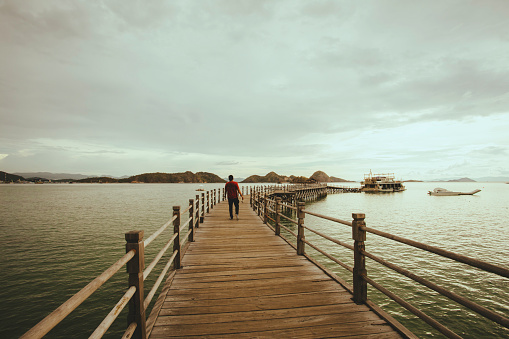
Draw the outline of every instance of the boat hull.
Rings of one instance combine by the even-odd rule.
[[[404,188],[392,189],[379,189],[367,188],[363,187],[365,188],[361,188],[361,191],[367,193],[389,193],[400,192],[405,190]]]
[[[482,190],[478,189],[471,192],[462,192],[444,191],[437,192],[431,191],[429,191],[428,194],[432,196],[450,196],[469,195],[473,195],[481,191]]]

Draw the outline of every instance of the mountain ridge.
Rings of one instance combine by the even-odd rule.
[[[22,172],[8,173],[0,170],[0,182],[34,181],[53,181],[62,182],[83,180],[83,182],[98,182],[102,179],[102,182],[130,182],[135,180],[128,181],[131,178],[140,176],[144,174],[140,174],[129,176],[125,175],[121,177],[102,175],[87,175],[72,173],[33,172]],[[305,182],[311,178],[319,182],[357,182],[361,180],[353,181],[326,175],[323,171],[316,171],[310,178],[292,175],[288,176],[280,175],[274,172],[269,172],[266,176],[255,175],[245,178],[236,178],[238,182],[247,183],[271,183],[294,182]],[[428,180],[404,180],[407,182],[504,182],[509,182],[509,177],[488,177],[472,178],[465,177],[459,179],[447,178]],[[195,178],[196,182],[207,182],[211,179]],[[209,173],[215,175],[214,180],[222,179],[222,182],[226,182],[227,178],[221,178],[212,173]],[[175,182],[188,182],[181,176],[180,180]],[[177,178],[179,173],[166,173],[176,175]],[[208,173],[206,172],[198,172],[195,174],[202,173]],[[189,171],[181,173],[193,173]],[[330,181],[326,181],[328,177]]]

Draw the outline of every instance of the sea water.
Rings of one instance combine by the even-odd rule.
[[[173,206],[187,207],[189,199],[200,193],[197,188],[211,189],[224,187],[220,184],[77,184],[10,185],[0,185],[0,227],[3,237],[0,283],[0,338],[16,338],[24,333],[106,269],[125,253],[124,233],[131,230],[144,230],[146,238],[171,218]],[[509,267],[509,185],[501,183],[440,183],[449,190],[471,191],[478,188],[483,191],[471,196],[437,197],[425,194],[438,185],[433,183],[406,183],[407,191],[389,194],[343,193],[308,202],[305,209],[351,222],[351,213],[365,213],[368,227],[429,244],[505,267]],[[509,318],[509,286],[508,279],[384,239],[367,233],[366,250],[503,315]],[[367,259],[368,276],[466,338],[509,338],[508,330],[395,273]],[[127,277],[122,268],[117,274],[48,334],[47,338],[87,338],[126,291]],[[368,296],[421,338],[442,336],[411,314],[368,286]],[[351,228],[307,215],[305,225],[351,244]],[[352,266],[352,252],[308,232],[306,239]],[[350,284],[352,274],[307,247],[307,252],[321,261]],[[105,338],[119,338],[127,325],[124,310]],[[154,241],[146,250],[148,264],[168,237],[163,236]],[[151,287],[157,276],[152,273],[145,285]],[[164,261],[153,272],[159,272],[164,265]]]

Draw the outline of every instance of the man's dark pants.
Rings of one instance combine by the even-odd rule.
[[[230,219],[233,219],[233,204],[235,204],[235,214],[238,214],[239,212],[239,199],[237,198],[228,198],[229,210],[230,215]]]

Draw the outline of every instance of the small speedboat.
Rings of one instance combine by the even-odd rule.
[[[442,188],[436,188],[432,191],[428,191],[428,194],[434,196],[449,196],[468,195],[472,195],[481,191],[480,189],[475,190],[470,192],[458,192],[450,191],[446,189]]]

